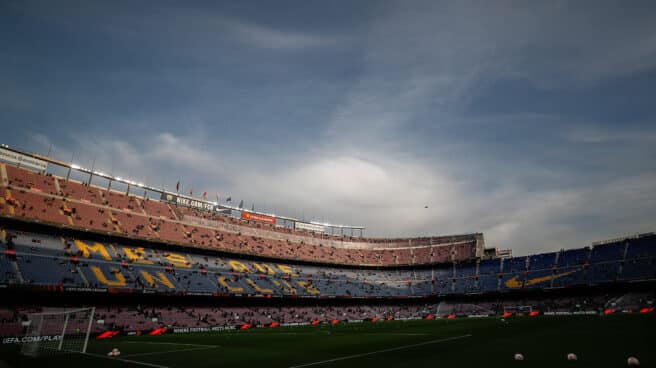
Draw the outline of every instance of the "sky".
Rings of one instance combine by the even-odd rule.
[[[586,246],[593,241],[656,230],[656,4],[651,1],[286,1],[56,1],[0,0],[0,143],[44,154],[173,191],[178,179],[184,191],[217,193],[262,211],[337,224],[363,225],[368,236],[416,236],[483,232],[488,247],[509,248],[517,255]]]

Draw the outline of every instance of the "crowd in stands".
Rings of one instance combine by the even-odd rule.
[[[433,264],[474,259],[476,254],[477,234],[403,239],[388,239],[339,237],[294,230],[263,223],[238,219],[228,216],[180,207],[146,197],[139,197],[88,184],[31,171],[8,164],[1,164],[6,175],[2,183],[5,188],[0,193],[0,215],[16,217],[96,232],[177,244],[190,247],[206,248],[231,252],[287,259],[347,265],[368,265],[387,266]],[[210,220],[201,224],[196,219]]]

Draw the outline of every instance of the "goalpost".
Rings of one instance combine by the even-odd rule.
[[[32,357],[62,353],[86,353],[89,338],[93,322],[95,307],[69,310],[49,311],[38,313],[29,314],[29,325],[26,333],[23,339],[24,342],[21,348],[21,354]]]

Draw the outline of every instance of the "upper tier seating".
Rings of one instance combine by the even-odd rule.
[[[344,246],[334,246],[333,243],[342,244],[343,238],[297,231],[233,218],[170,205],[155,200],[142,198],[90,185],[33,172],[7,164],[0,164],[6,168],[9,186],[4,188],[0,196],[0,215],[14,216],[104,233],[110,233],[178,244],[287,259],[354,265],[372,265],[387,266],[442,263],[475,258],[476,239],[470,235],[407,239],[360,239],[359,243],[352,239],[347,239],[349,243],[359,244],[366,243],[367,247],[355,248]],[[219,227],[200,224],[194,218],[210,220]],[[379,248],[368,248],[372,244]]]

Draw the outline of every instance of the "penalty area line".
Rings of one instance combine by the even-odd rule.
[[[126,355],[125,357],[147,356],[152,355],[156,355],[173,353],[178,352],[185,352],[192,351],[205,350],[217,348],[217,346],[211,346],[207,347],[199,347],[195,348],[179,349],[173,350],[159,351],[143,353],[131,354]]]
[[[169,345],[188,346],[209,347],[220,347],[220,345],[216,345],[196,344],[183,343],[165,342],[150,342],[146,341],[142,342],[138,341],[124,341],[118,343],[129,344],[141,344],[162,345]]]
[[[132,364],[145,366],[149,367],[160,368],[169,368],[169,367],[162,365],[136,361],[127,359],[112,357],[110,357],[98,354],[88,353],[80,353],[80,354],[98,358],[102,358],[110,360],[119,361]]]
[[[302,364],[291,366],[288,368],[298,368],[311,366],[324,364],[339,361],[363,357],[378,354],[401,350],[420,346],[456,340],[471,337],[471,334],[464,335],[446,338],[432,340],[419,343],[401,346],[385,349],[364,353],[357,354],[341,357],[314,362]]]

